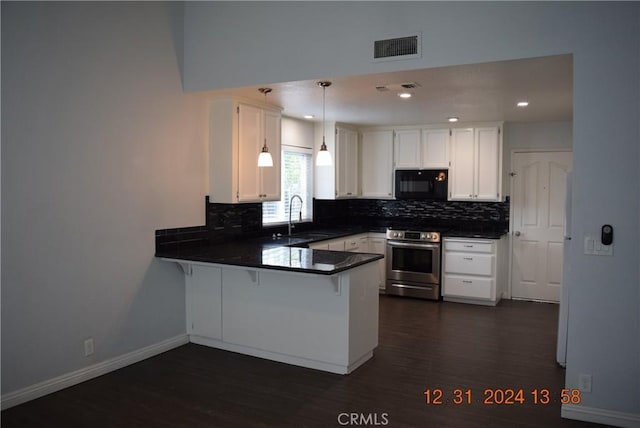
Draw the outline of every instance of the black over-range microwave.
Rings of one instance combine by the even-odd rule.
[[[423,170],[395,170],[395,199],[415,199],[438,200],[446,200],[448,188],[448,169],[442,169],[436,170],[428,169]]]

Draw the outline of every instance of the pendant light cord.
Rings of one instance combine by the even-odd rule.
[[[326,123],[326,86],[323,85],[323,146],[325,143]]]

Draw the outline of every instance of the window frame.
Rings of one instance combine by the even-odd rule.
[[[308,177],[309,183],[309,194],[306,199],[304,195],[300,195],[303,199],[303,203],[308,209],[309,217],[303,217],[302,221],[292,218],[292,222],[297,224],[304,223],[313,223],[313,203],[314,181],[313,149],[308,147],[297,146],[281,144],[281,182],[280,201],[263,202],[262,210],[262,226],[265,228],[280,226],[288,224],[288,218],[272,222],[265,222],[264,204],[283,204],[282,212],[286,218],[287,206],[290,200],[285,200],[285,171],[286,165],[285,156],[285,152],[298,153],[304,154],[310,156],[310,160]],[[303,211],[304,216],[307,212]]]

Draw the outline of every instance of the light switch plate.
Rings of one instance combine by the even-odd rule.
[[[584,240],[584,254],[588,255],[609,256],[613,256],[613,245],[603,245],[598,237],[586,236]]]

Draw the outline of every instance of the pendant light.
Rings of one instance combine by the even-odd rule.
[[[316,166],[332,166],[332,160],[331,155],[327,148],[325,141],[325,130],[326,126],[325,121],[325,108],[326,104],[325,99],[326,88],[332,85],[330,81],[321,81],[316,84],[323,88],[323,110],[322,133],[323,135],[322,140],[322,144],[320,149],[316,157]]]
[[[258,167],[273,167],[273,160],[271,155],[267,146],[266,136],[265,134],[264,144],[260,153],[258,157]],[[261,88],[257,89],[265,96],[265,105],[267,96],[272,90],[271,88]]]

